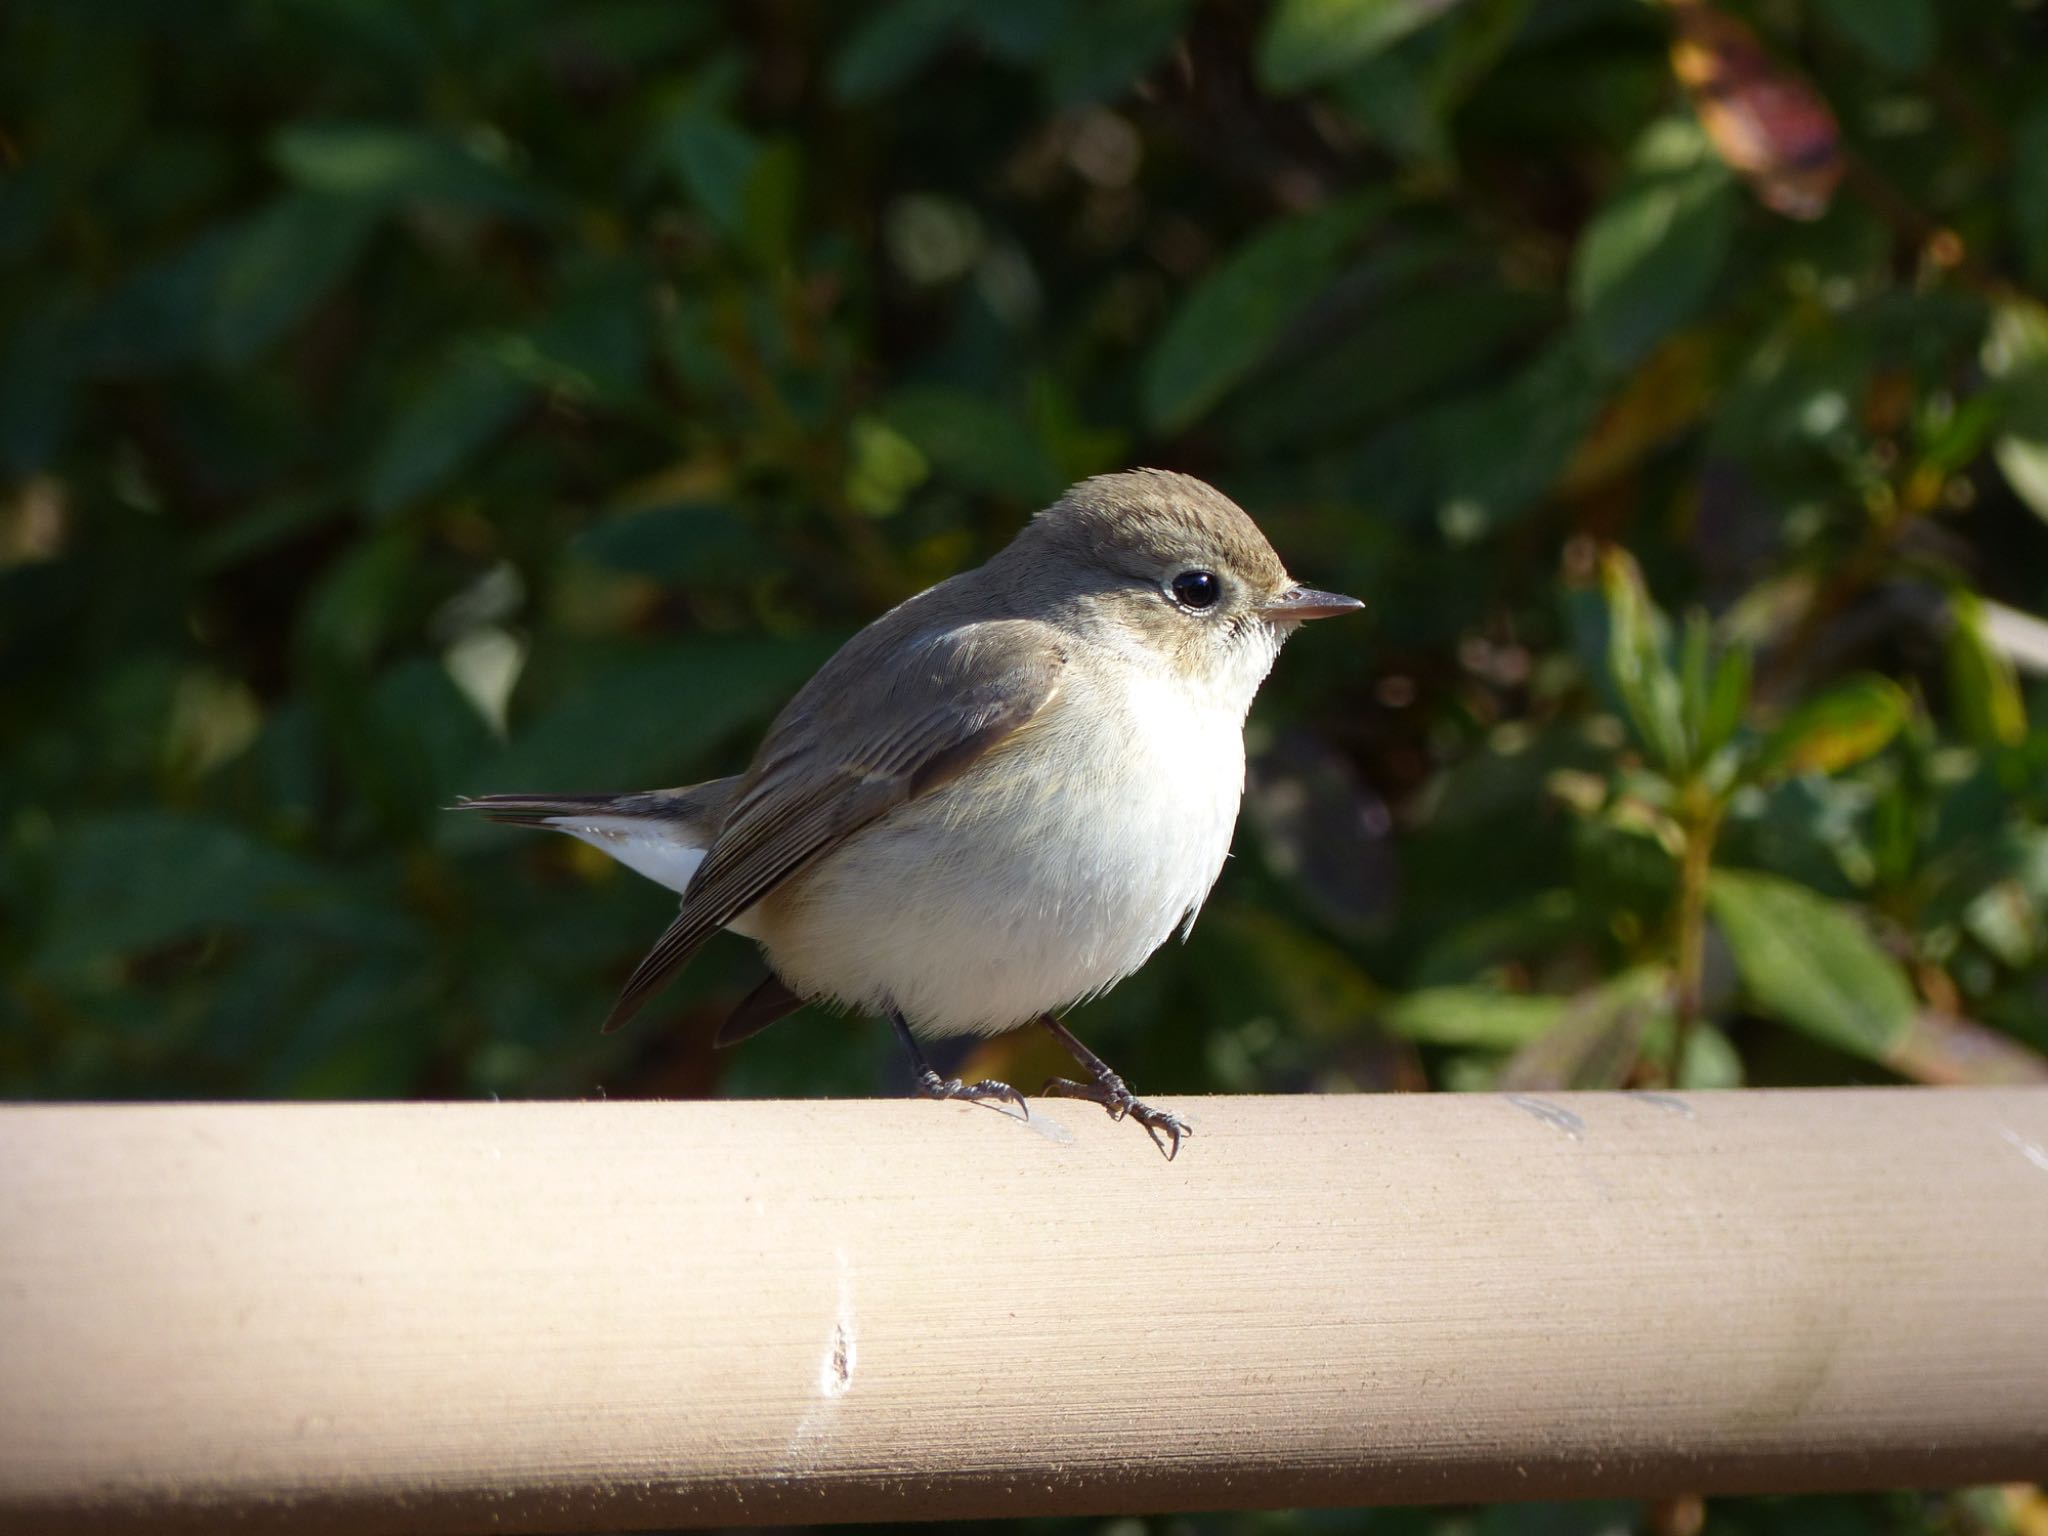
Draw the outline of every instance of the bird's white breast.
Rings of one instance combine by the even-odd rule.
[[[921,1035],[997,1032],[1102,990],[1134,970],[1202,904],[1227,855],[1244,783],[1242,723],[1256,676],[1242,689],[1198,688],[1161,666],[1078,669],[1065,695],[1042,717],[959,779],[873,823],[748,914],[777,971],[793,988],[873,1011],[899,1007]]]

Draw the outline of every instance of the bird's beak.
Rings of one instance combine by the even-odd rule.
[[[1362,609],[1365,605],[1360,599],[1298,586],[1289,589],[1264,604],[1264,614],[1269,620],[1292,623],[1341,615]]]

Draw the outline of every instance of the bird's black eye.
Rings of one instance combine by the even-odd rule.
[[[1217,576],[1208,570],[1189,570],[1176,575],[1170,583],[1170,590],[1175,600],[1187,608],[1200,610],[1212,607],[1221,596],[1221,585]]]

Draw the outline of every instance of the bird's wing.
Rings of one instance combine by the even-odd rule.
[[[607,1033],[623,1025],[672,978],[708,938],[796,873],[877,817],[950,781],[1039,715],[1057,694],[1066,658],[1051,627],[1030,620],[997,620],[942,629],[918,639],[877,666],[876,658],[842,652],[776,721],[728,814],[716,843],[684,893],[680,914],[631,975],[606,1021]],[[813,723],[822,711],[836,723],[827,731]]]

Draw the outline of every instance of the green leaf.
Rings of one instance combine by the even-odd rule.
[[[1994,444],[1994,458],[2015,494],[2038,515],[2048,520],[2048,308],[2028,298],[2004,300],[1995,309],[1982,356],[1986,372],[1998,383],[2004,430]]]
[[[1693,610],[1687,613],[1683,626],[1678,673],[1681,685],[1683,726],[1693,760],[1697,761],[1706,755],[1703,743],[1707,734],[1712,669],[1711,624],[1704,612]]]
[[[1697,742],[1697,752],[1701,761],[1711,758],[1734,737],[1748,708],[1753,670],[1753,654],[1746,645],[1735,645],[1721,655],[1715,670]]]
[[[523,722],[516,693],[511,741],[496,759],[483,765],[469,793],[573,784],[671,783],[742,725],[765,720],[829,655],[835,646],[829,637],[799,636],[770,639],[694,640],[603,657],[580,673],[547,708]],[[482,842],[472,819],[447,818],[442,837],[461,843]]]
[[[2027,738],[2027,720],[2024,700],[2011,659],[1988,638],[1984,605],[1973,593],[1958,589],[1949,595],[1951,625],[1946,648],[1951,709],[1964,736],[1981,747],[2015,747]]]
[[[490,140],[459,140],[407,127],[355,122],[302,122],[284,126],[270,142],[271,158],[289,179],[309,191],[379,203],[426,202],[515,215],[538,215],[551,210],[555,203],[478,148]]]
[[[1230,253],[1196,284],[1145,359],[1141,385],[1145,414],[1156,432],[1177,432],[1200,417],[1261,361],[1277,338],[1332,279],[1343,247],[1382,206],[1378,199],[1350,199],[1266,229]]]
[[[364,484],[365,501],[374,514],[387,515],[440,487],[526,406],[531,388],[486,347],[466,343],[453,350],[390,425],[373,453]]]
[[[53,859],[57,877],[46,916],[48,940],[37,957],[37,969],[59,974],[103,957],[139,953],[215,928],[245,925],[317,909],[323,894],[318,870],[224,821],[153,811],[104,814],[65,827]]]
[[[1499,384],[1454,401],[1428,417],[1425,431],[1439,486],[1436,520],[1446,539],[1468,545],[1539,504],[1555,484],[1594,421],[1602,402],[1603,386],[1577,335],[1568,332]],[[1402,433],[1401,453],[1411,455],[1411,431]]]
[[[1674,778],[1684,771],[1688,758],[1682,715],[1681,686],[1664,657],[1662,617],[1648,598],[1636,562],[1624,551],[1611,547],[1602,558],[1602,585],[1608,620],[1607,672],[1641,746],[1656,765]]]
[[[1446,12],[1457,0],[1278,0],[1260,40],[1256,64],[1261,84],[1270,91],[1286,95],[1348,71]]]
[[[1906,974],[1847,909],[1795,883],[1765,874],[1720,870],[1709,875],[1708,896],[1712,916],[1728,946],[1747,992],[1762,1010],[1782,1022],[1832,1046],[1873,1060],[1884,1060],[1905,1036],[1916,1008]]]
[[[1929,64],[1937,41],[1937,19],[1930,0],[1821,0],[1820,9],[1829,25],[1887,72],[1904,75],[1917,73]]]
[[[1446,986],[1420,989],[1401,996],[1382,1011],[1382,1025],[1396,1036],[1432,1045],[1495,1050],[1515,1050],[1551,1031],[1565,1014],[1567,999],[1556,996],[1513,994],[1482,986]]]
[[[0,333],[0,476],[26,476],[45,467],[55,457],[72,424],[79,350],[78,340],[86,299],[78,285],[46,284],[40,302],[15,318],[12,328]]]
[[[1503,1091],[1533,1091],[1620,1088],[1635,1068],[1648,1026],[1668,1016],[1671,976],[1667,966],[1636,967],[1572,997],[1552,1028],[1517,1050],[1496,1084]]]
[[[776,557],[764,547],[754,527],[725,505],[683,502],[638,510],[591,524],[574,541],[573,547],[583,556],[613,568],[679,584],[694,579],[743,586],[774,566]]]
[[[1054,106],[1070,106],[1120,95],[1155,65],[1179,36],[1192,0],[1120,0],[1113,4],[1084,4],[1062,26],[1044,62],[1044,87]]]
[[[915,386],[890,397],[882,413],[889,425],[916,446],[944,478],[1002,500],[1040,504],[1056,497],[1064,485],[1063,477],[1021,412],[966,390],[940,386]]]
[[[868,13],[833,60],[829,76],[832,95],[842,103],[860,103],[878,98],[914,74],[949,41],[959,20],[967,11],[967,0],[901,0]]]
[[[1912,706],[1907,692],[1887,678],[1866,673],[1797,708],[1764,741],[1756,763],[1755,776],[1764,778],[1815,772],[1836,773],[1881,751],[1910,718]]]
[[[2025,116],[2014,129],[2012,144],[2013,159],[2011,217],[2027,273],[2037,287],[2048,286],[2048,105],[2041,105]]]
[[[203,346],[214,361],[234,367],[248,362],[299,321],[337,287],[354,264],[376,224],[376,209],[357,201],[314,193],[291,193],[239,226],[223,253],[203,330]]]
[[[729,239],[738,239],[747,232],[748,187],[761,153],[759,142],[727,117],[699,105],[682,110],[667,126],[661,137],[661,155],[683,186]]]
[[[1733,180],[1694,121],[1668,117],[1652,125],[1637,143],[1628,177],[1590,221],[1574,253],[1571,293],[1595,352],[1613,369],[1628,369],[1697,311],[1721,270],[1733,230],[1736,205]]]

